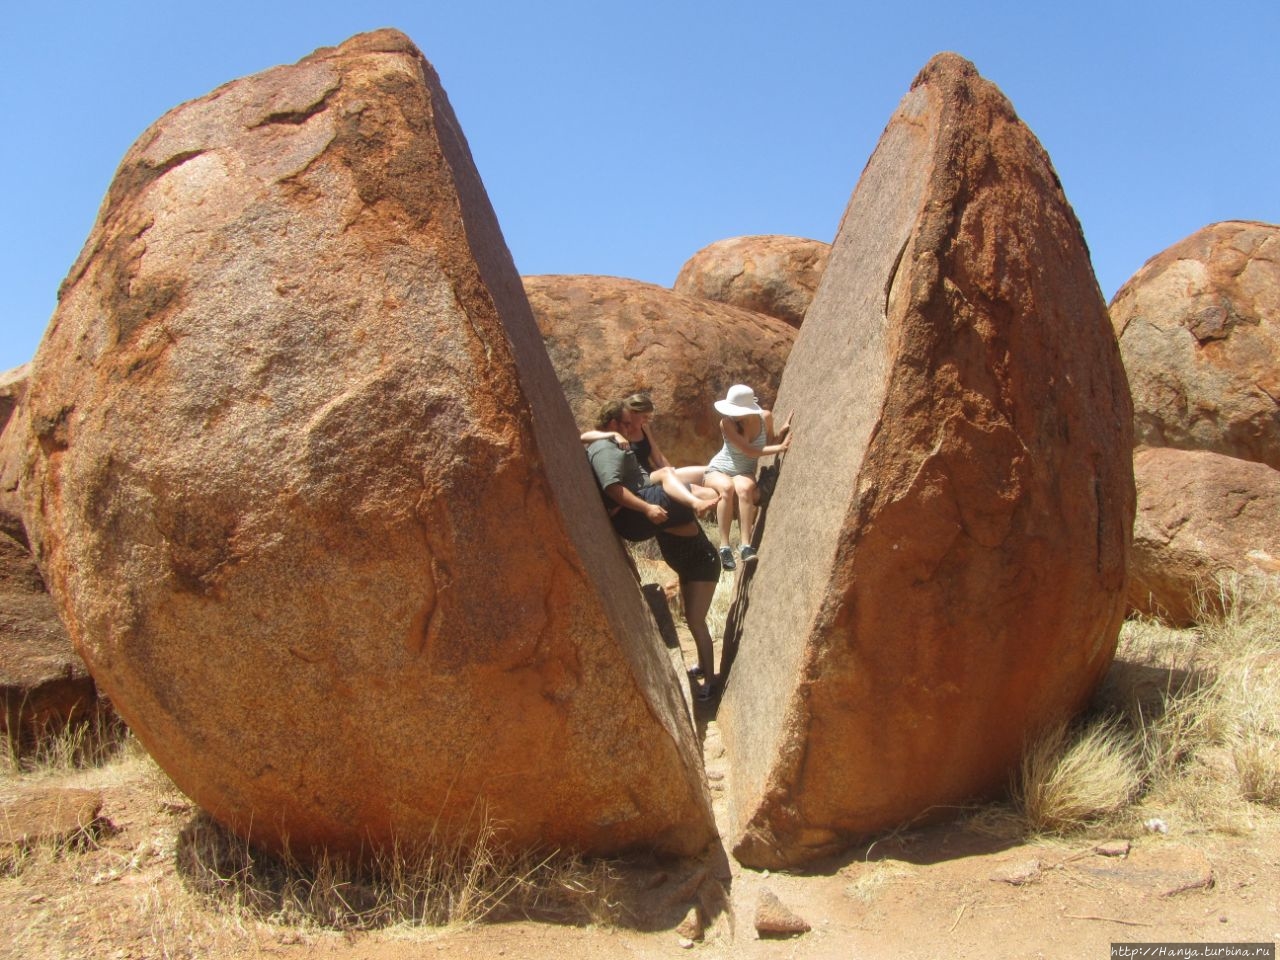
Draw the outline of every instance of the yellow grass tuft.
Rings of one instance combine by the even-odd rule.
[[[1111,722],[1091,725],[1077,731],[1064,724],[1056,725],[1034,740],[1024,752],[1012,793],[1015,807],[1034,831],[1049,833],[1068,832],[1123,809],[1137,792],[1141,784],[1140,750],[1133,737],[1118,724]]]

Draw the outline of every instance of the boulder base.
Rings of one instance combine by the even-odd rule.
[[[1137,505],[1128,598],[1131,609],[1183,627],[1223,610],[1224,597],[1280,589],[1280,472],[1265,465],[1207,452],[1158,448],[1139,450],[1134,459]]]

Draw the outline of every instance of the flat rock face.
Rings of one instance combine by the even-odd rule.
[[[222,87],[165,115],[126,155],[36,358],[29,396],[31,458],[23,489],[34,544],[75,644],[130,726],[176,783],[210,813],[254,841],[299,853],[473,837],[486,819],[514,845],[610,852],[640,845],[681,854],[700,850],[713,834],[701,760],[672,668],[603,511],[574,427],[456,118],[432,68],[402,34],[383,30]]]
[[[818,295],[809,311],[784,375],[774,415],[794,414],[795,435],[768,512],[756,572],[736,612],[739,645],[719,717],[732,767],[733,851],[744,864],[769,867],[796,864],[932,811],[1003,790],[1026,736],[1081,707],[1108,667],[1124,612],[1124,580],[1134,506],[1131,454],[1132,412],[1116,345],[1079,227],[1043,150],[1000,92],[955,54],[941,54],[924,68],[888,125],[849,203]]]
[[[1111,305],[1111,318],[1119,340],[1135,406],[1135,441],[1141,445],[1211,451],[1280,468],[1280,225],[1246,221],[1230,221],[1210,225],[1152,258],[1117,293]]]
[[[1209,452],[1156,448],[1137,451],[1134,460],[1137,506],[1128,593],[1129,605],[1136,611],[1161,618],[1176,625],[1189,625],[1204,615],[1221,609],[1221,588],[1242,589],[1280,583],[1280,472],[1265,465]]]
[[[714,403],[733,383],[748,383],[766,403],[775,395],[796,331],[773,317],[681,294],[639,281],[609,277],[548,275],[524,277],[525,289],[555,370],[576,420],[583,429],[592,427],[600,404],[638,391],[649,392],[656,406],[655,436],[668,459],[676,465],[706,464],[722,444]]]
[[[729,304],[769,315],[798,328],[816,292],[832,246],[822,241],[793,237],[766,235],[731,238],[715,242],[700,250],[683,265],[673,286],[676,292]]]

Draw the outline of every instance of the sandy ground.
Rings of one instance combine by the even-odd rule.
[[[219,902],[197,896],[177,865],[181,831],[197,813],[162,782],[159,773],[136,761],[106,783],[89,774],[0,786],[4,796],[88,785],[102,793],[102,829],[96,843],[58,855],[40,854],[0,881],[0,957],[43,958],[261,957],[402,960],[425,957],[526,958],[666,957],[681,954],[775,958],[1104,958],[1113,942],[1275,942],[1280,939],[1280,838],[1276,816],[1265,809],[1233,834],[1198,834],[1171,822],[1168,833],[1150,833],[1108,845],[1097,839],[1023,845],[964,821],[896,834],[802,874],[772,874],[741,869],[717,849],[701,862],[618,864],[620,918],[609,925],[572,925],[529,921],[490,923],[438,930],[404,928],[342,933],[239,917]],[[770,891],[812,929],[790,938],[761,938],[754,927],[755,909],[763,891]],[[723,814],[723,767],[714,720],[704,716],[709,773],[719,814]],[[713,910],[704,941],[689,945],[675,929],[699,897]]]

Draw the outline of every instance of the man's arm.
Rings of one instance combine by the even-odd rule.
[[[668,515],[665,509],[655,504],[651,504],[637,496],[620,483],[614,483],[605,488],[605,492],[608,497],[623,508],[633,510],[642,514],[652,523],[659,525],[666,522]]]

